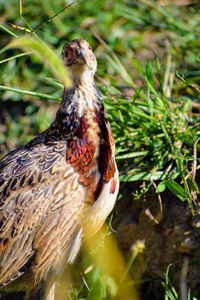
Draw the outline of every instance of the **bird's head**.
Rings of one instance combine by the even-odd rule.
[[[97,64],[96,58],[92,51],[92,50],[88,42],[82,39],[76,39],[66,43],[63,48],[62,55],[62,57],[66,66],[70,71],[72,76],[74,80],[80,80],[84,81],[93,80],[95,72],[96,72]]]

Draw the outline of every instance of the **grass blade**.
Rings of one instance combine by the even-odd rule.
[[[42,41],[32,37],[30,37],[26,35],[17,39],[13,39],[9,45],[9,47],[14,48],[19,48],[23,50],[24,51],[30,51],[38,57],[40,61],[46,64],[48,64],[57,79],[64,83],[65,87],[70,87],[71,85],[71,80],[68,73],[61,60],[56,54],[47,44]]]
[[[58,101],[61,100],[60,98],[41,93],[33,92],[25,90],[18,89],[5,86],[0,85],[0,90],[4,90],[14,92],[21,94],[28,95],[36,97],[43,98],[47,99],[54,100]]]

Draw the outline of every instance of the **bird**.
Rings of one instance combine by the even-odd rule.
[[[64,88],[61,104],[50,127],[26,144],[11,152],[0,160],[0,291],[22,291],[26,300],[55,300],[54,292],[56,280],[63,270],[63,266],[74,262],[82,242],[87,236],[91,236],[99,230],[114,207],[119,187],[118,171],[115,159],[115,144],[101,94],[95,85],[94,78],[97,67],[96,58],[88,42],[83,39],[75,39],[66,43],[63,47],[62,54],[63,64],[71,74],[72,86]]]

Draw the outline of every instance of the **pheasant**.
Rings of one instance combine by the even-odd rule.
[[[19,290],[25,294],[25,299],[50,300],[54,299],[54,289],[56,279],[66,264],[73,262],[79,250],[81,242],[84,236],[94,234],[102,225],[114,206],[119,187],[118,172],[114,157],[115,151],[114,140],[103,104],[101,95],[94,83],[94,77],[97,66],[96,59],[89,44],[84,39],[77,39],[68,42],[63,46],[62,57],[65,65],[70,71],[73,84],[71,88],[64,88],[62,102],[57,112],[55,120],[48,129],[33,139],[27,144],[7,154],[0,162],[0,283],[2,290],[14,291]]]

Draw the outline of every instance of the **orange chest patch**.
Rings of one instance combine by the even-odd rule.
[[[93,159],[95,148],[92,142],[89,142],[87,137],[83,135],[83,138],[79,140],[71,140],[68,146],[68,149],[66,157],[67,163],[71,164],[72,167],[81,174],[87,171],[89,168]]]
[[[75,133],[76,137],[69,142],[68,144],[68,148],[66,156],[66,159],[67,163],[71,165],[74,169],[76,171],[80,174],[79,181],[81,183],[85,185],[86,186],[90,185],[93,179],[92,176],[92,170],[94,167],[95,162],[94,161],[95,146],[93,142],[89,139],[89,137],[87,133],[89,126],[85,118],[84,117],[79,120],[79,126],[76,128]]]
[[[67,163],[69,163],[80,175],[79,182],[87,186],[91,185],[96,200],[97,199],[102,190],[104,184],[109,182],[114,176],[116,170],[115,163],[112,151],[113,141],[113,137],[109,127],[107,118],[105,117],[104,112],[98,112],[95,116],[88,118],[88,119],[84,117],[79,120],[79,126],[76,130],[76,135],[68,144],[68,148],[66,156]],[[116,185],[114,181],[110,190],[110,194],[114,192]],[[88,124],[88,120],[90,120],[91,124]],[[96,181],[98,177],[98,182]]]

